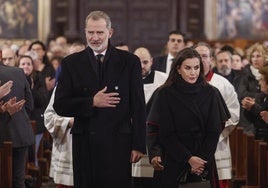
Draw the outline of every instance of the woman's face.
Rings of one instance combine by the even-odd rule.
[[[265,93],[266,94],[268,94],[268,85],[265,81],[263,76],[262,74],[260,81],[259,79],[260,88],[261,86],[261,91]]]
[[[39,60],[43,61],[43,58],[46,52],[45,52],[40,44],[34,44],[33,46],[32,44],[31,51],[35,51],[38,55]]]
[[[200,62],[198,58],[191,58],[184,60],[180,68],[177,68],[177,70],[178,72],[185,81],[192,84],[196,82],[200,74]]]
[[[242,60],[240,56],[236,54],[232,55],[232,66],[231,64],[232,69],[237,70],[241,70],[243,66],[242,64]]]
[[[251,55],[251,59],[252,65],[254,68],[258,69],[262,67],[263,67],[264,63],[264,57],[262,53],[258,51],[254,51]]]
[[[24,57],[20,59],[19,64],[19,68],[22,68],[24,71],[25,75],[29,76],[32,72],[33,70],[33,65],[31,59],[27,57]]]

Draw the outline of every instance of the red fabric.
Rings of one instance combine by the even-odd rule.
[[[206,80],[209,82],[211,80],[214,73],[210,70],[206,76]]]
[[[228,180],[219,180],[220,188],[229,188],[228,184]]]

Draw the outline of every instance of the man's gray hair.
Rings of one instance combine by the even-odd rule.
[[[111,21],[109,15],[102,11],[94,11],[92,12],[87,16],[85,22],[85,24],[86,26],[89,19],[96,20],[103,19],[105,20],[107,29],[111,29]]]

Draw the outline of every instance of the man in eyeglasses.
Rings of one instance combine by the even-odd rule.
[[[14,51],[10,48],[4,48],[2,51],[2,61],[4,65],[6,65],[14,67],[16,63],[16,55]]]

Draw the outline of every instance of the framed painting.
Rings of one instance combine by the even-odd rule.
[[[2,38],[15,39],[30,39],[37,38],[38,36],[38,24],[37,26],[38,18],[38,0],[0,0],[0,37]]]
[[[217,31],[218,39],[232,39],[236,38],[255,39],[262,39],[268,37],[268,0],[217,0]]]

